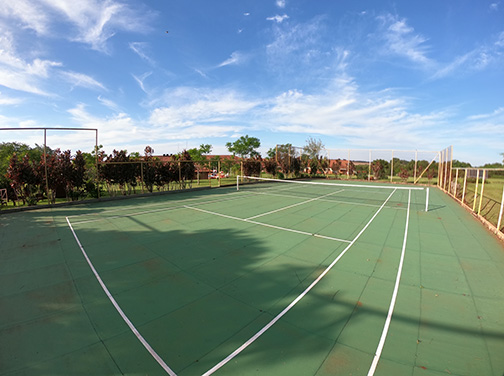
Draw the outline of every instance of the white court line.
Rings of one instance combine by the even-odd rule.
[[[378,208],[381,206],[378,204],[366,204],[364,203],[347,201],[333,200],[320,199],[320,201],[325,202],[343,204],[354,206],[362,206],[369,207]],[[278,194],[263,192],[247,191],[247,193],[259,195],[278,196],[278,197],[297,198],[304,199],[307,197],[302,196],[290,195]],[[397,206],[387,206],[387,208],[399,210],[406,210],[405,208]],[[381,194],[383,192],[377,192],[377,194]]]
[[[385,343],[394,310],[398,292],[403,266],[405,254],[407,240],[409,220],[410,206],[411,192],[410,190],[408,200],[408,208],[405,229],[402,250],[395,284],[387,316],[382,333],[377,349],[367,376],[373,376],[381,356],[382,351]]]
[[[350,243],[350,240],[341,239],[308,232],[277,226],[259,222],[232,216],[227,215],[198,208],[187,205],[183,207],[194,210],[213,215],[220,216],[226,218],[244,222],[262,226],[280,230],[285,231],[321,238],[341,242]]]
[[[261,217],[267,215],[271,214],[284,210],[311,202],[316,200],[323,199],[323,198],[334,194],[340,193],[344,190],[340,190],[338,191],[332,192],[328,194],[315,198],[291,205],[271,211],[247,218],[246,220],[249,220]]]
[[[178,206],[173,206],[156,209],[137,212],[120,215],[115,215],[115,216],[95,218],[87,220],[79,221],[74,221],[73,223],[74,225],[88,223],[96,222],[106,220],[121,218],[129,217],[133,216],[153,213],[157,212],[166,211],[185,208],[185,205],[176,205]],[[202,205],[206,204],[224,202],[244,198],[240,193],[240,197],[235,197],[205,201],[205,202],[195,203],[192,205]],[[187,200],[182,200],[182,202],[192,200],[191,198]],[[92,215],[90,214],[83,214],[86,215]],[[236,194],[235,192],[230,194]],[[79,216],[73,216],[76,217],[81,217]]]
[[[68,218],[72,218],[90,216],[102,215],[107,213],[111,213],[129,210],[133,207],[122,207],[120,208],[110,209],[97,213],[97,212],[80,214],[68,216]],[[199,200],[203,200],[208,196],[202,196],[200,197],[195,197],[187,198],[179,200],[172,200],[176,202],[194,201]],[[161,203],[143,204],[142,205],[143,208],[155,206],[166,205],[166,202]],[[232,193],[226,193],[226,195],[240,195],[246,192],[231,192]],[[148,199],[155,196],[144,196],[141,198],[146,198]],[[118,215],[113,218],[121,217]],[[75,225],[77,222],[72,223]],[[229,198],[230,200],[235,198]],[[172,201],[171,199],[166,201]]]
[[[370,220],[350,243],[316,279],[295,299],[282,311],[276,316],[266,325],[253,336],[233,352],[224,359],[202,375],[203,376],[209,376],[222,367],[244,350],[264,333],[279,320],[321,280],[343,256],[352,246],[362,234],[369,226],[379,213],[396,190],[395,188],[382,205],[376,212]]]
[[[123,311],[108,289],[96,270],[94,266],[89,258],[76,234],[67,216],[66,220],[75,239],[80,249],[92,271],[99,283],[109,299],[125,322],[137,338],[151,355],[166,372],[171,376],[176,376],[176,374],[163,360],[155,351],[139,332]]]

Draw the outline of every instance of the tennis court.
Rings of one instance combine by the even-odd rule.
[[[479,222],[440,190],[431,188],[426,210],[426,188],[395,185],[382,187],[369,184],[305,184],[264,181],[239,186],[207,189],[5,214],[0,216],[0,375],[353,375],[504,375],[504,247]]]

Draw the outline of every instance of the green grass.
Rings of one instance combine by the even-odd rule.
[[[495,226],[497,226],[504,184],[504,178],[496,178],[490,178],[486,180],[484,186],[483,186],[481,180],[478,184],[478,194],[476,199],[476,203],[474,203],[474,195],[476,187],[476,183],[474,180],[467,183],[465,194],[464,201],[470,208],[474,208],[476,213],[480,212],[482,216]],[[464,180],[460,178],[458,180],[459,187],[457,189],[457,196],[460,200],[462,197]],[[481,192],[482,188],[483,187],[483,196],[481,199]],[[481,210],[480,207],[480,199],[481,201]]]

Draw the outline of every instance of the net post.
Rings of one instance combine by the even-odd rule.
[[[237,175],[236,182],[237,191],[239,191],[239,181],[240,175]]]
[[[426,190],[426,199],[425,208],[425,212],[428,212],[429,200],[429,187],[427,187]]]

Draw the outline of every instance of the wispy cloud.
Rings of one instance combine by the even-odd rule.
[[[145,87],[144,81],[150,76],[151,76],[152,72],[151,71],[145,73],[140,76],[132,75],[132,76],[134,79],[138,84],[142,90],[143,91],[146,93],[148,93],[148,92]]]
[[[457,57],[451,62],[445,65],[439,64],[441,67],[436,70],[432,76],[433,79],[437,79],[449,76],[461,72],[465,73],[473,71],[480,71],[496,65],[498,68],[504,61],[504,31],[493,37],[490,42],[484,43],[463,55]]]
[[[285,8],[286,4],[286,0],[276,0],[276,6],[280,8]]]
[[[2,1],[0,5],[0,16],[11,19],[15,19],[19,20],[21,27],[25,29],[31,29],[40,34],[47,34],[48,32],[50,22],[49,17],[39,3],[29,0],[17,0],[15,1]]]
[[[149,51],[149,44],[145,42],[130,42],[129,45],[130,49],[134,52],[141,58],[147,62],[152,66],[156,65],[155,61],[150,57],[148,53]]]
[[[381,23],[380,37],[386,42],[381,52],[389,55],[400,56],[417,64],[421,67],[429,67],[434,63],[427,55],[430,49],[426,42],[429,40],[420,34],[415,32],[414,28],[409,25],[406,19],[390,14],[386,14],[378,17],[378,19]]]
[[[283,15],[276,15],[271,17],[267,17],[266,20],[271,21],[278,22],[276,23],[281,23],[285,20],[289,18],[289,16],[285,14]]]
[[[120,112],[120,108],[118,104],[111,100],[106,98],[103,98],[101,95],[97,97],[97,98],[100,103],[106,107],[116,112]]]
[[[205,125],[223,125],[236,124],[236,119],[241,115],[247,113],[257,106],[258,102],[241,99],[236,93],[230,92],[184,88],[180,88],[172,92],[172,104],[168,106],[158,107],[153,110],[150,116],[149,123],[156,126],[161,126],[167,128],[181,128]]]
[[[82,87],[97,90],[102,90],[107,91],[106,87],[101,83],[90,76],[81,73],[69,71],[63,71],[59,73],[63,78],[65,80],[70,83],[74,87]]]
[[[80,42],[88,45],[93,49],[104,52],[108,51],[107,41],[118,31],[127,31],[142,32],[150,29],[148,20],[152,17],[152,13],[136,10],[125,3],[113,0],[104,1],[94,0],[71,2],[64,0],[18,0],[14,1],[5,1],[0,4],[0,17],[18,20],[23,28],[31,29],[42,35],[50,35],[54,37],[63,37],[70,40]],[[62,34],[56,32],[57,26],[63,22],[73,26],[73,32]]]
[[[19,104],[23,102],[23,99],[14,97],[11,97],[7,96],[0,92],[0,105],[15,105]]]
[[[243,63],[246,59],[245,55],[237,51],[236,51],[232,53],[230,57],[218,65],[218,67],[222,67],[230,65],[237,65]]]
[[[316,75],[319,67],[327,61],[327,57],[331,55],[332,46],[327,46],[321,38],[324,27],[323,18],[317,17],[303,23],[294,23],[284,24],[274,23],[272,26],[272,41],[266,47],[266,52],[270,69],[281,74],[290,74],[290,70],[298,70],[300,66],[309,66],[308,73]],[[326,55],[328,53],[322,60],[320,55]]]
[[[48,96],[50,94],[43,89],[42,79],[47,78],[51,68],[63,66],[60,62],[39,59],[37,58],[30,62],[24,59],[18,55],[16,45],[12,33],[6,30],[2,30],[3,32],[0,36],[0,85],[16,90],[35,94]]]

